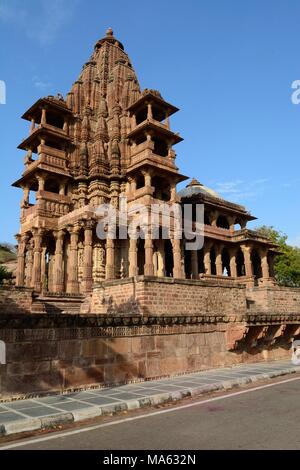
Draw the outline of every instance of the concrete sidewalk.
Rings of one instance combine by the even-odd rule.
[[[103,389],[95,389],[73,393],[0,403],[0,436],[42,429],[93,418],[98,416],[112,414],[121,411],[137,409],[146,406],[160,404],[181,399],[190,396],[194,396],[213,391],[225,389],[300,371],[300,366],[294,366],[290,360],[239,365],[231,368],[220,368],[202,372],[184,375],[167,379],[155,380]]]

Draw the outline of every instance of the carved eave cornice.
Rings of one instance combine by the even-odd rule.
[[[180,198],[182,203],[203,203],[207,206],[213,209],[219,209],[223,210],[225,209],[227,213],[231,213],[234,215],[242,216],[245,219],[249,221],[256,220],[257,218],[248,212],[244,206],[213,196],[209,196],[208,194],[199,193],[194,195]]]
[[[45,328],[80,328],[89,327],[94,328],[101,327],[105,328],[130,327],[147,326],[145,327],[160,326],[165,329],[175,326],[179,327],[186,326],[231,324],[238,323],[244,323],[245,327],[281,325],[300,325],[300,313],[291,315],[279,314],[270,315],[263,313],[259,313],[248,315],[183,315],[169,316],[159,315],[155,316],[136,314],[118,314],[110,315],[88,314],[81,315],[55,314],[48,315],[36,313],[34,314],[2,314],[0,317],[0,328],[22,328],[26,329]],[[83,296],[78,295],[75,299],[83,300]],[[64,297],[67,299],[68,295],[64,293]],[[73,299],[76,297],[70,295],[69,297]],[[24,291],[30,291],[30,289],[24,289]],[[50,296],[55,298],[55,294]]]
[[[172,144],[176,144],[184,140],[178,133],[175,133],[170,130],[164,125],[158,122],[153,119],[147,119],[135,127],[130,133],[128,133],[126,137],[130,139],[133,139],[140,136],[140,135],[144,135],[148,132],[153,133],[153,135],[161,136],[163,138],[167,138]]]
[[[63,143],[70,143],[71,139],[63,130],[58,128],[54,128],[53,126],[49,126],[46,124],[35,129],[33,133],[26,138],[19,144],[18,149],[27,150],[34,147],[34,148],[40,145],[40,139],[50,137],[54,140]]]
[[[161,176],[171,177],[173,182],[176,183],[187,180],[189,178],[184,175],[179,173],[177,167],[166,163],[163,161],[168,157],[161,157],[161,161],[158,161],[157,157],[153,156],[152,158],[146,158],[142,160],[138,161],[134,164],[129,166],[126,170],[126,174],[129,176],[137,171],[141,171],[143,169],[152,169],[156,170],[159,169]]]
[[[148,103],[152,103],[163,110],[167,111],[169,116],[179,111],[179,108],[178,108],[171,104],[167,102],[162,98],[152,93],[150,89],[148,92],[143,94],[132,104],[127,108],[127,112],[128,111],[132,114],[138,111],[142,108]]]
[[[47,97],[45,98],[40,98],[22,115],[22,119],[29,120],[36,119],[40,116],[40,112],[42,108],[51,109],[63,115],[70,117],[73,115],[72,110],[67,106],[66,102],[55,98],[55,97],[51,98]]]
[[[13,187],[17,187],[21,188],[25,186],[29,183],[37,180],[37,176],[41,174],[52,175],[60,180],[61,182],[64,178],[68,180],[73,179],[69,172],[60,168],[51,167],[37,160],[33,162],[23,174],[22,177],[13,183],[12,184]]]
[[[252,243],[259,243],[260,245],[264,245],[269,247],[273,249],[274,252],[279,253],[281,252],[278,249],[278,245],[268,238],[262,235],[257,231],[251,230],[244,228],[245,229],[238,230],[234,232],[232,232],[232,236],[233,240],[239,243],[246,242],[251,244]]]

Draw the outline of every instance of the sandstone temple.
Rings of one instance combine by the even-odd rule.
[[[255,219],[243,206],[225,200],[222,196],[194,179],[178,192],[177,184],[188,179],[177,169],[175,147],[183,138],[171,129],[170,118],[179,110],[156,90],[140,88],[137,76],[121,42],[108,29],[105,37],[96,42],[93,53],[65,98],[61,95],[40,98],[22,116],[29,124],[29,134],[17,147],[25,152],[23,175],[13,184],[22,191],[16,286],[0,288],[0,338],[6,342],[8,363],[0,368],[0,397],[101,384],[121,383],[194,371],[215,366],[268,358],[283,357],[289,353],[291,341],[300,334],[300,289],[279,287],[274,277],[273,263],[279,249],[273,242],[247,227],[248,222]],[[167,207],[191,205],[191,227],[196,227],[196,206],[203,208],[203,247],[188,249],[189,240],[181,227],[179,234],[173,215],[167,236],[163,237],[164,221],[159,216],[157,237],[99,237],[97,230],[101,217],[96,209],[106,204],[119,210],[125,198],[130,219],[141,234],[139,206],[149,208],[162,203]],[[118,217],[117,233],[123,223]]]

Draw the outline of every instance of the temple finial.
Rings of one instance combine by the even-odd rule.
[[[113,31],[111,27],[109,28],[108,28],[106,32],[106,36],[113,36]]]

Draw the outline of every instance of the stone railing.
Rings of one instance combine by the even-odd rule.
[[[66,152],[62,150],[57,149],[44,145],[40,145],[38,148],[38,160],[39,162],[59,169],[63,169],[66,170]]]
[[[135,155],[131,156],[130,165],[131,166],[135,165],[141,162],[142,161],[147,159],[151,160],[151,162],[155,163],[159,166],[166,166],[172,169],[172,170],[176,169],[175,163],[174,162],[174,158],[169,158],[168,156],[164,157],[156,154],[148,147],[143,150]]]
[[[37,203],[36,207],[39,215],[52,216],[59,217],[65,215],[69,212],[71,201],[69,197],[46,191],[37,191]]]
[[[130,147],[130,151],[131,157],[132,157],[147,149],[151,150],[153,153],[154,147],[154,142],[145,140],[145,141],[140,144],[133,146]]]

